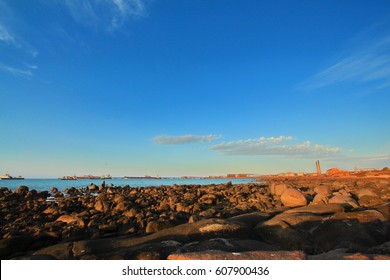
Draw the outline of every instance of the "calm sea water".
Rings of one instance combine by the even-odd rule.
[[[226,183],[230,181],[234,184],[242,184],[257,181],[254,179],[190,179],[173,178],[151,179],[126,179],[114,178],[105,180],[106,185],[111,184],[115,186],[123,186],[127,185],[134,187],[163,186],[171,186],[175,184],[180,185],[197,185],[220,184]],[[79,188],[88,186],[93,183],[99,186],[103,180],[99,179],[95,180],[84,179],[80,180],[71,180],[49,179],[25,179],[23,180],[0,180],[0,187],[6,187],[13,190],[22,185],[27,186],[31,189],[34,189],[38,191],[51,190],[51,188],[55,187],[62,191],[67,188],[74,187]]]

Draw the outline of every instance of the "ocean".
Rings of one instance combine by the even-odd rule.
[[[196,178],[185,179],[179,178],[144,179],[130,179],[114,178],[104,180],[107,185],[111,184],[116,187],[128,185],[132,187],[164,186],[171,186],[175,184],[180,185],[198,185],[221,184],[226,183],[230,181],[234,184],[243,184],[257,181],[252,178],[239,179],[233,178],[204,179]],[[0,187],[6,187],[12,190],[14,190],[22,185],[38,191],[49,191],[54,187],[61,191],[67,188],[73,187],[78,188],[86,187],[93,183],[98,186],[104,181],[101,179],[87,179],[71,180],[49,179],[26,179],[22,180],[0,180]]]

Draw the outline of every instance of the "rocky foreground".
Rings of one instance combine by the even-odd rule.
[[[262,182],[239,185],[226,184],[202,186],[192,185],[139,188],[107,186],[103,184],[99,187],[94,185],[80,189],[71,188],[61,193],[55,188],[50,192],[38,192],[22,186],[13,192],[6,188],[0,188],[0,259],[7,259],[228,259],[390,259],[390,178],[280,178],[262,178]]]

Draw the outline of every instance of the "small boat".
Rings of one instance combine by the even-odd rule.
[[[25,179],[21,176],[15,177],[13,177],[7,173],[6,174],[0,175],[0,180],[22,180]]]

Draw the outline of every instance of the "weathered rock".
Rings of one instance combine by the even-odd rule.
[[[123,215],[126,217],[133,218],[131,217],[136,217],[138,213],[139,212],[135,209],[133,208],[129,210],[124,212]]]
[[[255,227],[254,232],[258,238],[263,241],[280,247],[287,250],[298,250],[298,249],[311,252],[313,245],[311,238],[311,234],[322,222],[324,218],[320,215],[309,213],[282,213],[263,223],[260,223]]]
[[[336,249],[331,251],[316,255],[311,255],[307,256],[309,260],[390,260],[390,256],[389,255],[377,254],[367,253],[369,254],[355,253],[348,252],[348,249],[344,248],[339,248],[341,249]]]
[[[54,186],[51,190],[51,193],[54,194],[58,193],[59,192],[57,188],[55,187]]]
[[[378,205],[383,204],[385,201],[378,196],[373,196],[365,195],[359,198],[359,205],[364,207],[368,207]]]
[[[61,222],[67,223],[67,224],[71,223],[75,223],[76,225],[80,227],[84,227],[85,225],[84,221],[81,218],[68,215],[63,215],[59,217],[58,217],[56,221]]]
[[[341,204],[347,206],[347,207],[358,208],[359,206],[359,205],[352,197],[344,195],[336,195],[329,199],[329,203]]]
[[[366,250],[369,248],[384,242],[386,238],[386,229],[383,216],[379,211],[373,210],[364,210],[366,211],[337,213],[319,224],[312,232],[312,238],[318,252],[325,252],[339,248],[348,248],[356,250]]]
[[[24,251],[33,243],[33,239],[32,236],[28,235],[22,235],[18,236],[12,237],[5,239],[1,239],[0,242],[0,259],[4,259],[15,253],[19,253]]]
[[[243,224],[249,228],[251,228],[255,227],[258,223],[268,220],[271,216],[269,213],[259,212],[254,212],[252,213],[244,214],[236,216],[226,219],[226,221]]]
[[[326,196],[330,196],[332,193],[332,192],[329,186],[325,185],[319,185],[314,188],[314,190],[317,194],[321,194]]]
[[[315,195],[313,201],[312,200],[311,204],[327,204],[329,201],[330,196],[327,196],[329,195],[319,193]]]
[[[381,244],[375,247],[368,249],[367,253],[372,254],[382,254],[390,256],[390,241],[388,241],[386,242]]]
[[[208,251],[204,252],[191,253],[177,254],[172,254],[168,256],[168,260],[305,260],[306,256],[304,252],[298,251],[252,251],[248,252],[234,253],[219,251]]]
[[[283,184],[277,183],[272,183],[270,186],[270,190],[271,194],[278,195],[278,196],[282,195],[284,191],[288,189],[288,187],[287,185],[282,183]]]
[[[158,220],[156,221],[150,221],[147,225],[145,231],[145,232],[149,234],[150,233],[154,233],[173,226],[171,222],[167,221]]]
[[[19,186],[15,191],[15,193],[19,195],[24,196],[28,193],[29,189],[27,186]]]
[[[308,213],[320,215],[327,215],[342,212],[346,211],[345,210],[341,205],[335,204],[323,204],[321,205],[312,205],[295,208],[286,211],[283,213]]]
[[[284,206],[294,207],[303,206],[307,205],[307,200],[306,196],[299,191],[299,190],[291,188],[284,191],[281,196],[281,200]]]
[[[357,197],[358,195],[359,200],[364,196],[378,197],[378,194],[370,189],[366,189],[366,188],[364,189],[360,189],[357,193]]]
[[[97,199],[94,206],[95,210],[99,211],[100,212],[107,212],[110,208],[110,206],[108,202],[104,200],[100,199]]]

